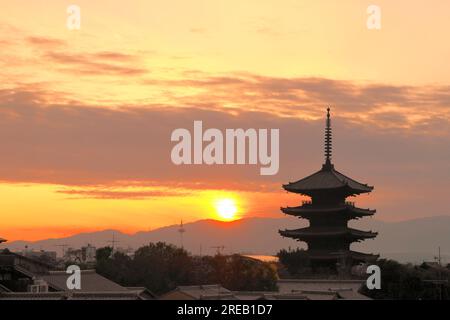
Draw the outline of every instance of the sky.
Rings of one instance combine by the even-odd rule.
[[[332,107],[333,161],[338,170],[359,181],[375,186],[373,193],[352,199],[361,207],[377,208],[376,220],[395,221],[450,214],[447,197],[450,190],[450,82],[449,1],[370,1],[230,0],[102,1],[22,0],[0,1],[0,237],[10,240],[35,240],[111,228],[131,233],[199,219],[221,219],[216,206],[217,200],[232,199],[237,207],[236,217],[281,217],[280,206],[297,205],[303,198],[285,192],[280,186],[318,171],[323,163],[323,140],[326,106]],[[202,120],[205,128],[280,128],[280,171],[274,176],[261,176],[257,165],[176,166],[171,161],[171,132],[179,127],[192,130],[194,120]],[[75,3],[81,10],[81,29],[67,29],[67,7]],[[381,30],[367,29],[368,8],[373,3],[381,9]]]

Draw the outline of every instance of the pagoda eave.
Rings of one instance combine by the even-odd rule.
[[[375,188],[367,184],[361,183],[337,171],[331,163],[330,159],[327,159],[325,164],[322,169],[306,177],[295,182],[290,182],[287,184],[282,185],[285,190],[290,192],[310,195],[327,192],[335,192],[344,193],[348,195],[354,195],[364,193],[369,193]]]
[[[320,207],[309,205],[304,205],[296,207],[282,207],[280,208],[282,212],[289,215],[296,216],[304,218],[308,218],[321,215],[322,216],[337,214],[345,216],[349,219],[358,218],[366,216],[371,216],[375,214],[376,210],[358,208],[351,205],[346,205],[331,207]]]
[[[367,186],[367,188],[353,188],[348,185],[334,187],[318,188],[300,188],[295,186],[295,183],[282,184],[283,189],[289,192],[303,195],[308,196],[312,196],[319,193],[328,192],[341,193],[347,196],[354,196],[359,195],[365,193],[369,193],[373,190],[373,186]]]
[[[378,259],[380,255],[376,254],[370,254],[354,251],[348,250],[350,251],[338,252],[324,252],[308,251],[308,256],[310,259],[317,260],[330,260],[346,258],[350,258],[354,260],[363,261],[374,261]]]
[[[325,229],[319,230],[309,227],[300,229],[292,230],[279,230],[280,235],[287,237],[296,239],[302,241],[307,241],[312,239],[323,238],[337,238],[335,237],[344,238],[348,238],[354,241],[361,241],[365,239],[370,239],[376,237],[378,233],[370,231],[362,231],[354,229],[349,228],[345,228],[341,230],[327,230]]]

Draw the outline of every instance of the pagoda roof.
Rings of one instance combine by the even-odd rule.
[[[370,231],[363,231],[355,229],[344,227],[307,227],[299,229],[291,230],[280,230],[279,232],[282,236],[287,237],[299,239],[306,239],[332,237],[348,237],[356,239],[364,239],[375,238],[378,233]]]
[[[288,184],[284,184],[283,187],[286,191],[308,195],[317,191],[335,189],[347,189],[352,194],[368,193],[372,191],[374,187],[359,182],[337,171],[331,163],[323,165],[322,169],[302,179],[295,182],[289,182]]]
[[[308,204],[305,204],[301,206],[293,207],[282,207],[281,210],[283,213],[295,216],[302,216],[307,217],[317,215],[326,215],[335,213],[338,214],[346,214],[352,217],[358,217],[369,216],[373,215],[376,211],[375,209],[366,209],[355,207],[354,205],[345,203],[347,204],[332,206],[324,206]]]

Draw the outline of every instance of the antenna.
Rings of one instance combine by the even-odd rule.
[[[423,280],[421,281],[426,282],[428,282],[433,284],[436,285],[438,292],[439,300],[443,300],[442,291],[442,286],[447,283],[448,283],[448,279],[442,279],[442,271],[440,247],[439,245],[438,250],[438,256],[433,258],[438,262],[438,275],[439,279]]]
[[[184,248],[183,243],[183,233],[186,232],[185,227],[184,229],[182,218],[179,226],[178,231],[180,234],[181,248]]]
[[[112,244],[112,253],[113,253],[115,248],[115,244],[119,243],[120,241],[115,239],[115,232],[113,232],[112,235],[112,240],[107,241],[107,242]]]
[[[441,263],[441,254],[440,245],[438,248],[438,255],[439,256],[435,257],[435,261],[436,259],[440,267],[442,266]]]

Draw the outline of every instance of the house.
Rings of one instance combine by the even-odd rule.
[[[359,293],[360,288],[364,284],[364,280],[333,280],[311,279],[282,279],[277,281],[279,291],[231,291],[217,284],[209,285],[180,286],[173,290],[161,296],[159,300],[347,300],[369,300],[371,299]]]
[[[163,300],[238,300],[231,291],[217,284],[213,284],[211,285],[201,285],[183,286],[179,286],[175,289],[163,295],[158,299]]]
[[[56,271],[52,270],[52,266],[37,260],[4,250],[0,254],[0,300],[50,300],[54,299],[61,300],[143,300],[155,299],[155,297],[148,289],[141,287],[124,287],[96,273],[95,270],[81,270],[81,289],[68,289],[66,284],[69,276],[65,271]]]
[[[279,292],[283,294],[295,293],[299,293],[303,294],[312,300],[318,300],[331,298],[336,299],[363,300],[371,300],[368,297],[358,292],[365,283],[365,280],[338,280],[330,279],[332,280],[324,279],[281,279],[277,281]]]

